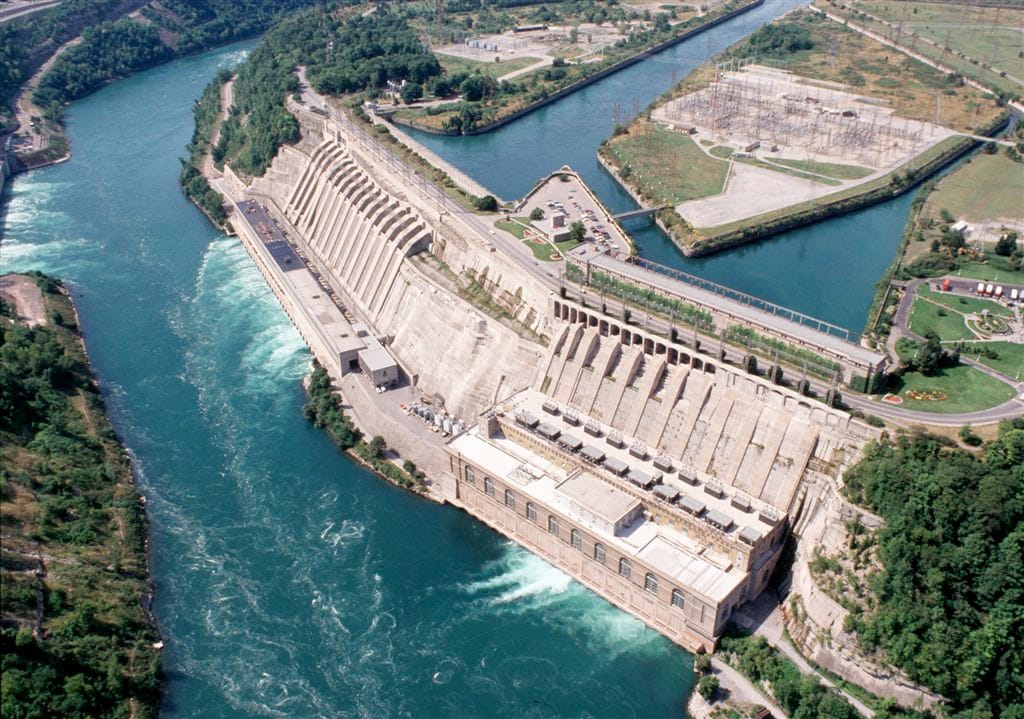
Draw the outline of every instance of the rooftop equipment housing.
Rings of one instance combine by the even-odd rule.
[[[654,478],[644,473],[637,470],[632,470],[628,472],[627,477],[628,481],[638,487],[647,490],[651,489],[656,483]]]
[[[535,429],[541,421],[529,412],[519,412],[516,416],[516,422],[521,425],[529,429]]]
[[[734,522],[729,516],[718,510],[709,509],[704,516],[705,521],[715,527],[723,531],[727,531],[732,528]]]
[[[541,423],[536,427],[535,431],[541,436],[549,440],[554,440],[558,438],[561,432],[558,428],[548,423]]]
[[[643,460],[647,459],[648,455],[648,451],[646,445],[640,442],[636,442],[629,447],[629,454]]]
[[[659,470],[670,474],[674,468],[670,457],[662,455],[656,458],[653,462],[653,465]]]
[[[609,471],[619,476],[624,476],[628,473],[630,468],[629,465],[622,461],[613,457],[606,457],[603,462],[603,466]]]
[[[673,502],[680,496],[680,491],[668,485],[660,484],[653,487],[653,493],[660,498],[668,502]]]
[[[678,503],[681,509],[694,516],[699,516],[705,511],[706,507],[705,503],[696,498],[685,495],[679,498]]]
[[[572,435],[566,434],[562,434],[558,439],[558,444],[564,448],[574,452],[578,451],[583,445],[582,441]]]

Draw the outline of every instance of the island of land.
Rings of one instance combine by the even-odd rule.
[[[814,11],[799,11],[767,25],[682,81],[629,125],[620,125],[600,152],[603,164],[644,207],[656,209],[659,224],[686,255],[701,255],[884,200],[910,188],[971,148],[978,137],[1005,125],[1008,115],[1001,99],[901,53]]]

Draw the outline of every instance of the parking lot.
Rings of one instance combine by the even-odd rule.
[[[610,214],[594,197],[574,173],[562,173],[549,179],[526,198],[520,211],[521,215],[528,215],[537,207],[544,213],[545,220],[549,220],[556,215],[564,216],[566,228],[576,221],[583,222],[586,232],[584,241],[592,243],[609,252],[629,253],[630,245],[629,241],[616,223],[611,219]]]

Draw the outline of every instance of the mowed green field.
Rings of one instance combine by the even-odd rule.
[[[437,53],[438,60],[448,75],[465,72],[470,73],[477,71],[487,76],[497,78],[539,62],[541,58],[533,57],[520,57],[512,59],[504,59],[500,62],[494,62],[492,54],[490,62],[482,61],[477,61],[459,57]]]
[[[942,46],[948,46],[984,63],[989,64],[1018,78],[1024,78],[1024,60],[1019,55],[1022,39],[1021,28],[1024,23],[1024,8],[990,7],[968,6],[962,3],[907,2],[903,0],[872,0],[856,4],[857,8],[890,22],[902,25],[905,32],[912,32]],[[934,56],[935,50],[919,43],[917,49]]]
[[[892,393],[898,395],[904,400],[901,406],[908,409],[940,413],[955,413],[981,410],[1001,404],[1014,396],[1015,390],[1009,385],[985,374],[981,371],[965,364],[954,367],[941,369],[935,376],[928,377],[916,372],[905,373],[891,389]],[[906,395],[911,390],[924,391],[935,390],[943,393],[948,397],[943,400],[918,400],[912,399]]]
[[[1011,284],[1024,284],[1024,271],[1011,269],[1009,258],[1000,257],[990,252],[988,256],[988,261],[984,263],[976,262],[964,262],[954,275],[981,280]]]
[[[849,180],[862,179],[874,173],[874,169],[852,165],[780,158],[772,158],[771,162],[799,170],[839,180]]]
[[[980,345],[992,350],[998,357],[992,358],[971,353],[962,355],[966,357],[970,357],[1013,379],[1024,378],[1024,345],[1000,341],[987,342]]]
[[[963,315],[951,309],[944,309],[918,296],[913,303],[908,325],[910,330],[919,335],[924,336],[931,332],[935,332],[941,340],[946,341],[962,339],[975,339],[976,335],[966,326]]]
[[[654,199],[656,203],[676,205],[685,201],[716,195],[723,191],[729,168],[728,162],[710,157],[687,135],[660,129],[651,129],[647,132],[616,137],[606,146],[613,163],[617,168],[629,167],[632,174],[630,184],[639,187],[645,195]]]
[[[980,297],[968,297],[946,293],[936,292],[923,285],[918,290],[918,296],[927,298],[962,314],[973,313],[979,314],[987,309],[991,315],[1013,316],[1011,309],[993,300]]]
[[[998,154],[990,155],[979,153],[969,162],[942,179],[937,188],[929,197],[925,207],[926,216],[938,218],[942,209],[948,209],[955,217],[973,222],[991,221],[1002,219],[1009,222],[1024,222],[1024,163],[1015,162],[1008,158],[1000,147]]]

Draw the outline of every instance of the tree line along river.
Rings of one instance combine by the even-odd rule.
[[[73,286],[91,359],[107,394],[113,421],[133,454],[140,487],[148,499],[157,616],[167,643],[164,717],[334,716],[443,717],[678,717],[692,684],[689,655],[457,510],[430,504],[379,481],[337,453],[324,434],[303,420],[301,381],[311,357],[239,243],[216,232],[177,188],[178,159],[192,132],[191,105],[217,68],[238,63],[252,42],[180,60],[116,83],[72,105],[67,114],[74,159],[14,179],[2,210],[4,272],[37,269],[63,277]],[[698,63],[799,2],[769,0],[764,6],[487,135],[468,138],[418,138],[504,197],[521,196],[539,176],[564,163],[579,169],[613,211],[633,206],[593,159],[597,144],[612,131],[611,103],[643,106]],[[651,228],[634,232],[644,255],[855,329],[862,326],[874,283],[896,251],[910,196],[708,259],[687,260]]]

